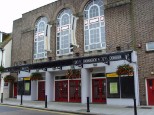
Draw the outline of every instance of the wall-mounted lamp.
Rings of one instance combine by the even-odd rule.
[[[93,66],[97,66],[97,63],[93,63]]]
[[[41,70],[46,71],[47,71],[47,68],[44,68]]]
[[[136,47],[141,48],[142,46],[142,44],[140,43],[136,45],[138,46]]]
[[[39,72],[39,69],[36,69],[36,72]]]
[[[58,69],[62,70],[62,67],[56,67],[56,69]]]
[[[121,47],[119,46],[117,46],[116,49],[117,51],[121,51]]]
[[[52,59],[52,57],[48,57],[48,61],[51,61]]]
[[[25,61],[23,61],[23,64],[27,64],[27,62]]]
[[[54,67],[51,69],[56,70],[56,68]]]
[[[78,67],[82,67],[83,69],[83,64],[81,65],[77,65]]]

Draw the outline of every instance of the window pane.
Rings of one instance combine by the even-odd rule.
[[[38,36],[38,41],[43,41],[44,40],[44,36]]]
[[[99,14],[98,7],[96,6],[92,6],[90,9],[90,18],[92,18],[98,16],[99,16]]]
[[[45,26],[44,22],[41,22],[39,25],[39,29],[38,27],[39,30],[37,31],[41,32],[45,30]]]
[[[61,25],[65,25],[69,24],[69,17],[66,13],[64,16],[63,14],[61,21]]]
[[[99,23],[93,23],[95,24],[90,24],[90,29],[96,28],[100,26]]]
[[[90,40],[91,44],[97,43],[100,42],[99,35],[99,29],[92,29],[94,30],[90,30]]]
[[[94,0],[94,4],[96,4],[100,6],[103,6],[103,4],[102,0]]]
[[[100,8],[100,15],[104,15],[104,7],[102,5]]]
[[[44,41],[40,41],[42,42],[38,42],[38,53],[44,52]]]
[[[154,50],[154,42],[150,42],[146,44],[147,46],[147,51]]]
[[[102,42],[105,42],[105,28],[103,27],[101,27],[101,38]]]
[[[66,36],[62,36],[61,41],[61,47],[62,49],[70,47],[69,46],[69,40],[68,35]]]
[[[88,19],[88,11],[85,11],[84,14],[84,18],[87,19]]]

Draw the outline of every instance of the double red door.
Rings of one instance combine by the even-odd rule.
[[[45,99],[45,82],[43,81],[39,81],[38,84],[38,100],[40,101],[44,101]]]
[[[66,102],[68,102],[68,80],[63,80],[65,81],[55,81],[55,101]]]
[[[154,105],[154,79],[149,79],[147,80],[147,84],[148,98],[148,104],[150,105]]]
[[[81,102],[81,80],[70,80],[69,83],[69,87],[70,85],[69,90],[69,98],[70,102]]]
[[[95,103],[106,103],[106,79],[92,79],[92,101]]]

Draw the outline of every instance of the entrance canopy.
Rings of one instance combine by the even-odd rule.
[[[110,61],[126,60],[131,63],[132,61],[131,55],[132,51],[122,51],[124,52],[120,52],[105,54],[93,56],[91,56],[85,57],[87,56],[75,58],[69,59],[59,60],[47,62],[36,63],[32,64],[28,64],[24,65],[16,66],[5,68],[5,72],[15,72],[24,71],[28,71],[36,69],[40,69],[47,70],[47,68],[62,68],[64,66],[72,66],[70,65],[82,66],[83,68],[83,64],[100,63],[104,63],[108,65],[110,65]]]

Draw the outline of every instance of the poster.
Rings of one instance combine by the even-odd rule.
[[[29,91],[30,87],[30,83],[25,83],[25,91]]]
[[[118,83],[117,82],[113,82],[111,83],[110,84],[110,94],[117,94],[118,92]]]

